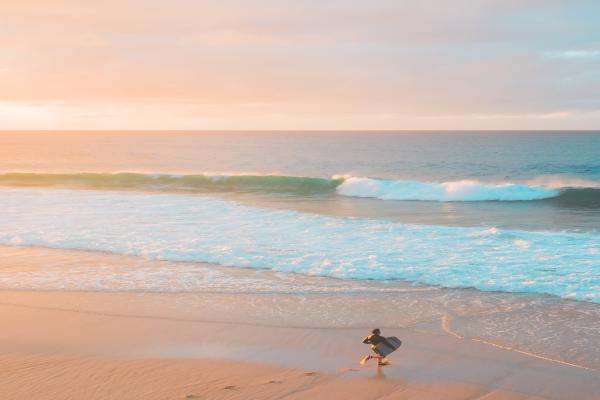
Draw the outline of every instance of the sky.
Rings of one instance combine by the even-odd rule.
[[[600,1],[558,0],[320,0],[0,0],[0,129],[206,129],[570,129],[600,129]]]

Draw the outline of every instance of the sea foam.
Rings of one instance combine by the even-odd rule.
[[[337,187],[337,193],[346,196],[376,198],[386,200],[414,200],[437,201],[521,201],[545,199],[555,197],[561,193],[559,189],[537,186],[520,185],[511,183],[489,184],[471,180],[463,180],[450,182],[434,183],[415,181],[381,180],[366,178],[350,177]]]
[[[487,291],[544,293],[600,303],[600,236],[593,233],[535,232],[487,228],[414,225],[378,220],[328,217],[285,210],[275,210],[248,206],[229,201],[199,196],[42,189],[3,189],[0,194],[0,244],[100,251],[174,261],[209,262],[229,266],[258,268],[347,279],[400,280],[450,287],[472,287]],[[3,287],[22,287],[25,278],[8,274],[3,277]],[[118,273],[106,270],[106,276],[91,278],[89,282],[124,279]],[[54,288],[42,278],[35,277],[43,289]],[[145,279],[155,279],[151,273]]]

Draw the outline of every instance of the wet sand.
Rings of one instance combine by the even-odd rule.
[[[237,302],[236,295],[195,294],[198,307],[189,308],[190,299],[181,294],[1,291],[0,296],[0,394],[3,399],[176,399],[193,398],[216,399],[317,399],[321,398],[378,399],[600,399],[600,372],[594,369],[550,360],[467,339],[452,332],[450,320],[440,331],[417,328],[384,329],[384,334],[400,336],[404,346],[391,357],[392,365],[379,369],[373,364],[362,367],[357,364],[369,349],[359,342],[367,332],[366,328],[331,328],[276,326],[265,324],[213,318],[214,310],[202,311],[202,305],[209,306],[218,302]]]

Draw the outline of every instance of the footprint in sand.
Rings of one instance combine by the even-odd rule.
[[[201,397],[200,395],[190,394],[189,394],[185,396],[185,399],[200,399]]]
[[[283,382],[279,380],[270,380],[265,383],[270,384],[280,384]]]
[[[228,385],[224,387],[223,388],[223,389],[228,390],[238,390],[238,387],[234,385]]]
[[[318,375],[318,373],[313,371],[309,372],[304,373],[305,376],[314,376]]]

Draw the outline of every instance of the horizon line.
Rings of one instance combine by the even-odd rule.
[[[139,133],[162,132],[189,133],[240,133],[244,132],[253,133],[361,133],[466,133],[491,132],[554,133],[576,132],[581,133],[600,133],[600,128],[596,129],[438,129],[336,129],[206,129],[201,129],[0,129],[0,133],[40,133],[44,132],[51,133],[70,132],[68,133],[81,132],[118,132]]]

